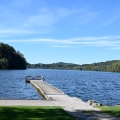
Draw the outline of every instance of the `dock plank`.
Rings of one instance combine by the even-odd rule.
[[[31,80],[30,82],[41,89],[42,89],[43,92],[47,95],[64,95],[64,93],[55,87],[50,85],[50,84],[43,82],[45,81],[37,80]]]

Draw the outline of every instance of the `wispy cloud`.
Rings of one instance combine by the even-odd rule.
[[[55,47],[70,47],[78,45],[83,46],[89,46],[94,47],[92,46],[97,47],[95,46],[99,47],[97,46],[102,47],[112,47],[110,48],[118,47],[116,48],[120,47],[120,36],[103,36],[101,37],[81,37],[77,38],[65,39],[57,39],[41,38],[31,39],[27,40],[29,39],[13,40],[4,40],[4,42],[11,43],[11,42],[14,43],[39,43],[46,44],[50,44],[50,46]]]
[[[120,15],[116,15],[118,16],[115,16],[111,18],[110,18],[107,20],[106,21],[103,25],[103,26],[107,26],[112,23],[116,21],[120,16]]]
[[[67,45],[54,45],[50,47],[57,48],[71,48],[73,46]]]
[[[3,30],[0,30],[0,34],[31,34],[32,32],[33,31],[24,30],[12,29],[7,29]]]
[[[110,49],[116,50],[120,50],[120,46],[115,46],[117,47],[111,47]]]
[[[60,21],[62,19],[68,16],[74,14],[72,13],[76,13],[75,10],[71,10],[64,8],[56,8],[52,9],[48,8],[40,8],[39,12],[38,13],[38,14],[31,16],[28,17],[28,21],[22,26],[25,27],[34,26],[32,25],[36,26],[36,25],[49,27],[55,23]]]
[[[30,5],[31,1],[32,0],[11,0],[11,4],[9,4],[13,7],[21,8],[22,6],[22,8],[27,6]]]
[[[86,10],[87,9],[81,9],[73,8],[75,9],[61,8],[56,7],[54,8],[49,8],[43,7],[38,10],[38,7],[34,14],[25,15],[21,13],[18,11],[12,10],[9,8],[7,9],[3,8],[2,11],[4,12],[0,13],[0,34],[4,34],[6,36],[18,34],[24,34],[22,35],[29,34],[38,34],[36,33],[43,34],[48,34],[52,32],[53,31],[55,31],[54,28],[56,29],[60,29],[61,28],[57,27],[53,26],[57,23],[58,24],[63,20],[64,22],[67,21],[70,23],[68,24],[73,24],[73,20],[75,25],[78,24],[83,24],[88,22],[95,17],[98,13]],[[17,3],[15,3],[15,5],[20,2],[20,0],[17,0]],[[30,2],[27,0],[28,1],[26,4]],[[73,27],[74,29],[74,24]],[[64,24],[66,24],[65,22]],[[73,16],[75,17],[72,17]]]
[[[90,23],[92,21],[94,21],[99,14],[99,12],[90,11],[86,10],[85,10],[81,12],[80,12],[75,19],[75,21],[81,25],[84,25]]]
[[[6,37],[4,38],[8,37],[8,39],[11,35],[12,37],[16,35],[19,36],[25,35],[38,34],[43,34],[45,33],[41,31],[37,31],[25,29],[0,29],[0,36],[2,37]]]

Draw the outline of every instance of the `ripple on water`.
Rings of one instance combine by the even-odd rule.
[[[29,84],[25,84],[25,82],[24,78],[27,76],[36,76],[41,75],[45,77],[45,81],[49,83],[63,91],[65,93],[73,97],[77,97],[83,100],[84,101],[88,101],[89,99],[93,99],[100,103],[107,104],[111,105],[120,104],[120,82],[119,77],[120,79],[120,75],[119,73],[103,72],[84,71],[70,70],[58,70],[32,69],[28,69],[26,70],[1,70],[0,73],[0,99],[42,99],[42,98],[35,88],[31,85]]]

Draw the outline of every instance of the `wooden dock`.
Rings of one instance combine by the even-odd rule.
[[[64,93],[57,88],[41,80],[30,80],[30,82],[42,95],[46,100],[51,100],[51,98],[47,96],[52,95],[66,95]]]
[[[65,110],[72,115],[73,115],[76,120],[80,120],[80,119],[84,120],[88,119],[91,120],[95,119],[94,120],[118,120],[120,119],[109,115],[102,114],[100,113],[94,112],[94,114],[90,114],[82,112],[80,112],[84,110],[89,111],[99,111],[99,109],[91,106],[87,103],[83,102],[82,100],[75,97],[71,97],[65,94],[57,88],[47,83],[42,80],[30,80],[30,82],[42,95],[46,100],[0,100],[0,105],[5,106],[14,106],[18,105],[23,106],[61,106]]]

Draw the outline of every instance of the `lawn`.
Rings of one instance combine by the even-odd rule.
[[[37,106],[38,107],[34,106],[0,106],[0,120],[74,120],[72,116],[70,115],[60,107],[45,107],[39,106],[41,107]]]
[[[115,116],[120,117],[120,106],[101,106],[97,108],[99,108],[103,111],[102,112]]]

